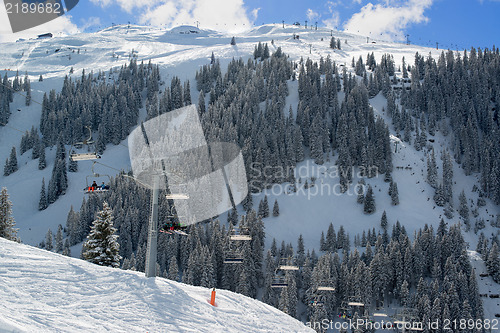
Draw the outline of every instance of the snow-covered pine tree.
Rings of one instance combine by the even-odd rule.
[[[467,232],[470,228],[469,211],[469,208],[467,202],[467,198],[466,198],[464,190],[463,189],[459,196],[459,210],[458,208],[459,213],[463,220],[466,226]]]
[[[59,253],[60,252],[62,252],[63,248],[63,229],[61,224],[59,224],[58,227],[55,238],[55,251]]]
[[[384,209],[382,216],[381,217],[381,226],[383,230],[387,230],[388,228],[388,222],[386,212]]]
[[[40,142],[39,151],[39,158],[38,169],[41,170],[45,169],[46,165],[45,148],[45,144],[44,146],[43,142]]]
[[[393,181],[390,186],[393,188],[390,190],[391,200],[392,205],[398,205],[399,203],[399,195],[398,190],[397,183]]]
[[[78,162],[72,159],[70,159],[68,167],[68,171],[71,172],[77,172],[78,170]]]
[[[453,191],[452,187],[453,183],[453,165],[450,154],[446,151],[445,151],[442,156],[443,164],[443,195],[445,199],[445,201],[450,203],[452,206],[453,202]]]
[[[25,105],[27,106],[31,105],[31,90],[29,77],[27,72],[26,71],[23,87],[24,92],[25,90]]]
[[[53,249],[53,234],[51,230],[52,229],[48,229],[47,234],[46,232],[45,243],[45,249],[49,251],[52,251]]]
[[[486,262],[486,265],[490,274],[495,282],[500,283],[500,262],[499,251],[497,243],[494,242],[488,254]]]
[[[97,213],[97,217],[92,224],[91,231],[84,245],[84,253],[83,253],[85,260],[103,266],[119,267],[121,258],[119,254],[119,243],[117,242],[118,236],[115,234],[116,230],[113,225],[113,220],[112,211],[106,200],[103,204],[103,209]]]
[[[9,199],[9,196],[7,192],[7,188],[3,187],[0,194],[0,236],[9,240],[20,242],[19,238],[17,236],[17,230],[15,227],[15,223],[14,219],[12,215],[12,203]]]
[[[329,46],[331,47],[329,48],[336,49],[340,49],[340,44],[338,43],[336,38],[335,37],[331,37]]]
[[[433,188],[437,188],[438,184],[437,180],[438,178],[436,161],[435,156],[434,150],[433,148],[431,154],[427,156],[427,181]]]
[[[71,252],[69,243],[69,239],[67,237],[66,240],[64,242],[62,253],[63,255],[67,256],[71,256]]]
[[[175,281],[179,281],[179,271],[178,267],[177,260],[176,256],[172,256],[170,259],[170,261],[168,269],[168,279]]]
[[[4,176],[8,176],[18,170],[18,164],[17,160],[16,151],[15,147],[12,147],[11,152],[9,157],[6,161],[4,168]]]
[[[263,214],[262,217],[265,218],[269,216],[269,205],[267,196],[266,194],[263,200],[262,209]]]
[[[357,203],[359,204],[363,204],[364,202],[364,187],[365,183],[363,179],[361,179],[357,184],[355,188],[355,192],[357,193]]]
[[[45,182],[43,177],[42,182],[42,187],[40,193],[40,197],[38,209],[41,211],[41,210],[45,210],[48,206],[47,195],[46,196]]]
[[[279,216],[280,213],[279,208],[278,202],[276,198],[273,206],[273,216],[275,217]]]
[[[375,200],[372,187],[370,186],[372,185],[368,185],[368,189],[364,199],[364,206],[363,210],[365,214],[370,214],[374,213],[376,209],[375,204]]]

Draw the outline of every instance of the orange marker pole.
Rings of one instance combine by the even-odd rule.
[[[213,306],[215,306],[215,302],[216,292],[214,287],[211,293],[211,299],[210,304]]]

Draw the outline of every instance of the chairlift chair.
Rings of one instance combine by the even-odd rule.
[[[324,301],[320,295],[315,295],[313,299],[310,304],[313,306],[320,306],[324,305]]]
[[[229,243],[229,247],[226,252],[225,254],[223,263],[232,264],[242,264],[243,262],[243,254],[239,248],[234,244],[233,243]]]
[[[360,298],[361,297],[352,296],[348,298],[348,300],[347,305],[351,307],[365,307],[365,303],[362,302]]]
[[[241,230],[234,229],[231,231],[230,240],[233,241],[248,241],[252,240],[252,238],[249,234],[248,230],[244,231],[246,232],[241,232]]]
[[[288,287],[288,283],[286,282],[286,278],[283,276],[274,276],[271,285],[272,288],[283,288]]]
[[[281,258],[280,261],[279,269],[281,270],[290,271],[298,271],[299,269],[299,267],[293,263],[293,262],[292,258]]]
[[[319,291],[335,291],[335,288],[334,287],[326,286],[318,286],[317,289]]]
[[[94,160],[99,159],[102,157],[101,156],[97,154],[95,146],[94,147],[94,152],[77,153],[76,154],[75,149],[81,149],[84,147],[82,146],[87,146],[87,150],[90,150],[90,145],[94,145],[94,141],[92,139],[92,131],[90,127],[91,126],[86,126],[89,132],[89,137],[85,140],[81,142],[77,142],[72,144],[70,151],[69,157],[71,161],[77,161]]]
[[[173,199],[182,200],[189,199],[189,196],[186,194],[181,193],[178,193],[174,194],[168,194],[166,195],[166,199]]]
[[[103,174],[95,173],[94,168],[94,166],[96,162],[94,160],[94,162],[91,169],[92,171],[92,175],[87,175],[86,178],[86,186],[84,190],[85,194],[97,194],[104,193],[109,191],[109,183],[111,182],[111,178],[108,174]],[[100,185],[94,186],[93,187],[91,182],[89,186],[89,177],[94,179],[99,178],[107,178],[108,180],[107,184],[104,184],[104,187]]]
[[[230,264],[242,264],[243,262],[243,257],[242,255],[238,253],[232,252],[233,253],[228,253],[225,255],[223,263]]]
[[[321,280],[316,289],[318,291],[334,291],[336,290],[334,286],[333,288],[331,281],[325,280],[322,281]]]

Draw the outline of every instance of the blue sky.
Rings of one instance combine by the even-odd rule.
[[[48,31],[61,31],[65,33],[74,33],[80,31],[94,31],[112,24],[120,24],[133,23],[169,27],[181,24],[195,25],[197,21],[201,28],[236,31],[267,23],[292,23],[297,21],[304,25],[306,20],[314,24],[340,30],[344,30],[378,39],[402,41],[407,33],[411,43],[434,47],[438,41],[440,47],[456,49],[475,47],[485,47],[500,46],[500,0],[320,0],[299,1],[295,0],[92,0],[80,0],[77,6],[66,15],[39,27],[17,34],[11,34],[3,3],[0,7],[0,40],[15,40],[20,37]]]

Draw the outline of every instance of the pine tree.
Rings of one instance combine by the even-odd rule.
[[[359,204],[363,204],[364,202],[364,182],[359,181],[355,189],[357,193],[357,203]]]
[[[116,230],[113,226],[113,218],[111,209],[106,201],[103,204],[103,209],[97,213],[97,217],[93,222],[90,233],[84,245],[84,253],[83,253],[85,260],[103,266],[119,267],[120,261],[118,237],[119,236],[115,235]]]
[[[469,210],[469,208],[467,202],[467,198],[466,198],[464,190],[463,189],[459,196],[459,208],[458,210],[460,215],[464,221],[468,231],[470,229]]]
[[[45,145],[42,143],[41,142],[39,151],[40,153],[39,158],[38,169],[41,170],[45,169],[46,165],[45,150]]]
[[[236,41],[234,35],[231,40],[230,44],[234,46],[235,44],[236,46]]]
[[[65,240],[62,252],[63,255],[67,256],[71,256],[71,252],[69,243],[69,239],[67,237],[66,240]]]
[[[48,229],[47,234],[46,232],[45,243],[45,249],[49,251],[52,251],[53,249],[53,234],[51,230],[52,229]]]
[[[45,187],[45,182],[43,177],[42,182],[42,188],[41,188],[39,204],[38,208],[41,212],[41,210],[45,210],[48,206],[48,204]]]
[[[387,217],[385,209],[384,211],[381,218],[381,226],[383,230],[387,230],[388,226],[388,222]]]
[[[55,251],[59,253],[60,252],[62,252],[63,248],[63,229],[61,224],[59,224],[58,227],[58,229],[56,233],[55,240],[56,244],[55,245]]]
[[[262,213],[263,213],[262,217],[265,218],[269,216],[269,207],[267,195],[266,194],[263,200],[262,207]]]
[[[373,192],[371,185],[369,185],[368,188],[366,195],[364,199],[364,210],[363,208],[364,213],[369,214],[370,214],[374,213],[376,209],[375,206],[375,200]]]
[[[77,172],[78,170],[78,162],[72,159],[70,159],[68,167],[68,171],[71,172]]]
[[[399,197],[397,183],[393,181],[391,184],[392,189],[390,190],[391,200],[392,205],[398,205],[399,203]]]
[[[450,203],[451,204],[452,204],[453,192],[452,185],[453,187],[453,164],[451,158],[451,157],[448,152],[444,151],[442,158],[443,162],[443,195],[445,199],[445,201]]]
[[[12,215],[12,203],[9,199],[9,196],[7,192],[7,188],[3,187],[0,194],[0,236],[9,240],[20,242],[19,238],[17,236],[17,230],[15,227],[15,223],[14,219]]]
[[[442,186],[441,184],[436,187],[434,196],[433,197],[434,202],[435,200],[436,205],[440,207],[444,206],[446,202],[443,185]]]
[[[172,256],[170,259],[170,261],[168,269],[168,279],[175,281],[179,281],[179,274],[178,276],[179,271],[178,267],[177,260],[176,256]]]
[[[433,188],[437,188],[438,184],[437,180],[438,178],[437,171],[437,167],[435,157],[434,149],[433,149],[430,156],[427,157],[427,181]]]
[[[4,167],[4,176],[8,176],[18,170],[18,165],[16,151],[15,147],[12,147],[11,151],[10,156],[6,161],[6,163]]]
[[[276,198],[273,206],[273,216],[275,217],[279,216],[280,212],[279,211],[279,206],[277,200]]]
[[[486,265],[490,274],[495,282],[500,283],[500,262],[499,251],[497,243],[493,243],[491,248],[488,254],[486,262]]]
[[[331,37],[330,44],[330,48],[335,49],[337,48],[337,42],[335,38],[333,37]]]

